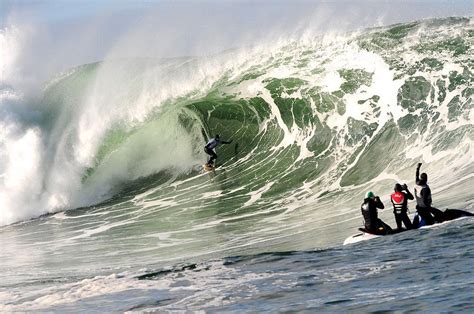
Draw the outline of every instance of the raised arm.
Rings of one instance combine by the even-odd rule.
[[[228,141],[221,141],[222,144],[231,144],[232,142],[232,140]]]
[[[409,190],[406,184],[404,184],[403,186],[403,190],[404,189],[406,193],[407,199],[412,200],[414,199],[414,196],[413,195]]]
[[[375,199],[375,203],[376,207],[380,209],[384,209],[384,204],[383,204],[378,196],[376,196]]]
[[[418,165],[416,171],[416,181],[415,181],[418,185],[418,183],[420,180],[419,176],[420,172],[420,169],[422,165],[422,163],[418,163]]]

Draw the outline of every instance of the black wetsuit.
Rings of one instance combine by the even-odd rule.
[[[381,235],[385,235],[392,232],[391,227],[384,223],[378,216],[377,208],[384,209],[383,203],[377,197],[374,199],[370,198],[366,198],[361,206],[361,210],[364,220],[364,226],[366,231],[373,234]]]
[[[394,213],[397,226],[398,230],[402,228],[402,221],[407,229],[412,229],[412,224],[407,214],[408,210],[408,200],[413,200],[414,198],[410,191],[406,188],[405,191],[398,191],[394,192],[391,196],[391,200],[394,207]]]
[[[415,195],[417,203],[416,208],[419,215],[421,217],[424,219],[426,225],[431,225],[437,222],[443,222],[443,212],[438,209],[432,207],[432,202],[431,191],[429,186],[426,181],[420,179],[419,172],[420,167],[418,167],[416,171],[416,178]]]
[[[218,157],[214,150],[219,144],[229,144],[233,141],[222,141],[218,138],[213,138],[205,145],[204,150],[206,154],[210,155],[210,158],[207,163],[208,165],[212,165],[214,161]]]
[[[210,149],[206,146],[205,145],[204,150],[207,154],[211,156],[208,161],[208,162],[209,165],[213,164],[214,160],[217,159],[218,156],[216,154],[212,149]]]

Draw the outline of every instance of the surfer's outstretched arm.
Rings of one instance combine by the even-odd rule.
[[[231,144],[232,142],[232,140],[228,141],[221,141],[222,144]]]

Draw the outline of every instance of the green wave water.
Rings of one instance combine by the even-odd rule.
[[[220,163],[236,171],[247,193],[269,186],[261,195],[264,199],[275,197],[283,199],[311,186],[311,195],[317,190],[328,191],[363,185],[384,175],[394,175],[408,179],[404,171],[423,159],[443,166],[455,146],[463,151],[454,158],[463,162],[469,161],[473,137],[472,120],[472,28],[470,19],[454,18],[398,25],[385,29],[379,29],[322,44],[313,42],[288,42],[265,54],[258,50],[258,59],[244,60],[223,71],[204,89],[166,100],[156,112],[148,115],[145,122],[138,125],[113,128],[105,135],[86,177],[92,179],[95,173],[107,164],[106,159],[113,159],[128,147],[152,140],[154,131],[165,138],[172,129],[174,137],[182,138],[184,133],[191,138],[190,151],[197,159],[205,160],[201,145],[215,133],[234,140],[235,145],[219,147]],[[148,171],[166,171],[183,165],[176,163],[165,170],[159,167]],[[169,137],[163,145],[176,145]],[[189,60],[189,68],[193,69],[195,60]],[[133,94],[135,90],[131,86],[128,91]],[[321,185],[333,187],[324,190]],[[143,80],[141,73],[137,80]]]
[[[79,67],[55,80],[44,91],[30,136],[25,138],[38,162],[29,181],[31,193],[5,199],[1,223],[6,224],[48,213],[56,214],[2,228],[3,252],[15,253],[16,259],[5,263],[6,268],[20,261],[16,271],[32,274],[40,272],[78,278],[111,272],[124,266],[135,269],[149,265],[154,268],[229,256],[337,246],[361,224],[359,208],[366,190],[373,190],[387,206],[394,182],[402,182],[413,188],[415,165],[421,161],[430,179],[435,206],[472,210],[474,203],[473,191],[473,48],[474,34],[471,18],[449,18],[408,23],[341,36],[292,40],[233,51],[203,58],[111,60]],[[217,173],[203,173],[200,166],[207,160],[202,147],[215,133],[234,142],[217,148]],[[39,295],[32,289],[26,305],[15,293],[6,296],[26,308],[42,309],[35,300]],[[68,298],[55,288],[44,304],[59,304]],[[393,225],[391,210],[380,213],[383,219]],[[15,235],[21,228],[21,238]]]

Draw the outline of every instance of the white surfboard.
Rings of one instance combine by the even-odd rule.
[[[372,239],[381,237],[381,235],[376,235],[364,232],[360,232],[360,233],[353,235],[345,239],[343,245],[346,245],[355,243]]]
[[[364,232],[360,231],[362,232],[360,232],[345,239],[343,245],[346,245],[355,243],[372,239],[382,237],[382,235],[376,235]],[[419,228],[412,230],[423,229],[429,229],[439,227],[445,225],[454,221],[464,219],[470,217],[460,217],[458,218],[440,223],[432,224],[434,225],[423,226]]]

